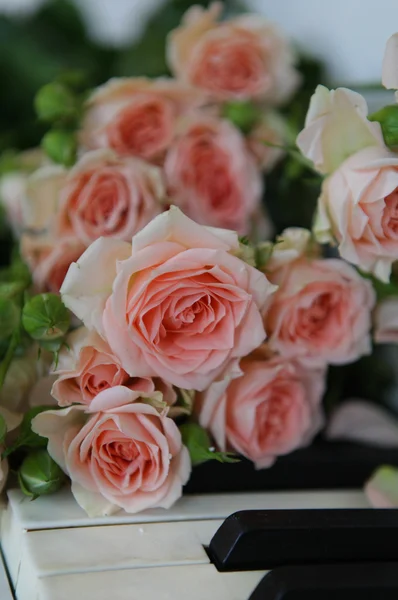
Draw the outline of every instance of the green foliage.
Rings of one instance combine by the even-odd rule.
[[[3,444],[7,433],[7,425],[5,420],[3,416],[0,413],[0,443]]]
[[[369,121],[375,121],[380,123],[383,135],[386,145],[393,149],[398,149],[398,105],[387,105],[377,112],[369,116]]]
[[[187,446],[191,459],[192,463],[194,466],[210,460],[215,460],[226,463],[238,462],[240,460],[232,453],[216,452],[212,447],[210,438],[207,432],[200,425],[193,423],[186,423],[180,427],[183,443]]]
[[[275,225],[277,233],[290,226],[311,228],[314,213],[322,181],[321,177],[314,174],[312,169],[294,148],[296,138],[304,123],[310,99],[318,84],[329,85],[322,63],[306,56],[301,56],[298,64],[298,68],[302,75],[302,83],[295,96],[282,111],[287,121],[290,133],[289,150],[286,156],[267,177],[265,200],[270,216]]]
[[[71,77],[76,82],[83,72],[86,85],[97,85],[109,79],[113,73],[113,65],[118,52],[113,49],[104,48],[89,39],[79,11],[75,3],[64,0],[50,0],[34,14],[26,18],[16,18],[0,17],[0,79],[2,83],[2,92],[0,96],[0,152],[11,147],[21,149],[38,146],[46,125],[36,119],[33,103],[33,98],[39,89],[55,79],[61,81],[65,76],[69,86]]]
[[[222,111],[222,116],[232,122],[237,128],[241,130],[243,134],[248,134],[258,122],[261,117],[261,109],[249,101],[232,101],[224,104]]]
[[[20,318],[20,310],[18,306],[11,298],[5,297],[0,295],[0,339],[8,339],[12,334],[15,328],[18,326]]]

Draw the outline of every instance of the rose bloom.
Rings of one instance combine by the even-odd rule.
[[[247,355],[266,338],[261,316],[266,302],[274,288],[264,275],[235,256],[240,250],[238,236],[233,232],[202,227],[191,220],[175,207],[158,216],[133,238],[132,245],[115,240],[101,238],[89,247],[77,264],[71,266],[62,288],[63,303],[90,329],[96,330],[108,343],[123,369],[132,377],[148,377],[157,376],[181,388],[202,390],[222,372],[227,362],[233,358]]]
[[[398,298],[392,296],[384,299],[376,308],[374,318],[374,339],[376,343],[398,343]]]
[[[380,124],[368,120],[368,109],[366,101],[361,95],[346,88],[339,88],[335,90],[330,90],[324,86],[318,85],[311,99],[307,114],[304,128],[297,137],[297,144],[303,155],[311,161],[319,172],[323,174],[329,174],[336,170],[348,157],[367,147],[378,146],[385,149],[384,141]]]
[[[257,15],[242,16],[220,24],[217,21],[222,10],[222,3],[213,3],[208,10],[195,6],[189,9],[184,16],[180,26],[169,34],[167,51],[169,65],[173,73],[181,80],[205,91],[218,100],[260,98],[273,105],[287,100],[297,87],[299,80],[298,72],[294,69],[294,57],[288,43],[271,23]]]
[[[151,161],[160,159],[173,139],[176,124],[179,118],[193,108],[203,103],[202,96],[187,86],[171,79],[122,78],[111,80],[94,91],[88,102],[80,138],[84,147],[91,149],[108,147],[113,149],[121,156],[135,156]]]
[[[373,146],[362,150],[349,158],[329,177],[324,182],[318,204],[318,214],[315,225],[315,234],[320,241],[337,240],[340,254],[346,260],[358,266],[363,270],[372,273],[381,280],[388,282],[392,263],[398,258],[398,155],[385,148]]]
[[[260,204],[262,192],[262,178],[254,160],[246,148],[244,138],[236,128],[229,122],[206,116],[199,115],[186,122],[178,137],[171,147],[167,154],[164,167],[166,180],[174,203],[183,209],[185,213],[198,223],[237,230],[242,235],[250,232],[250,219]]]
[[[321,401],[325,386],[325,373],[323,369],[312,370],[306,369],[292,361],[277,357],[266,360],[254,355],[240,362],[240,371],[235,367],[224,380],[213,383],[198,399],[198,414],[200,424],[212,434],[218,447],[223,451],[231,450],[243,455],[255,463],[256,468],[270,467],[277,457],[291,452],[296,449],[309,443],[322,424]]]
[[[265,326],[269,336],[269,344],[271,348],[287,358],[296,358],[311,367],[329,364],[347,364],[371,352],[370,330],[371,326],[371,312],[375,303],[375,294],[371,283],[361,277],[353,267],[338,259],[329,259],[319,260],[302,257],[271,273],[270,279],[280,286],[271,301],[265,316]]]
[[[151,399],[156,405],[159,399],[159,393],[145,394],[144,402],[141,393],[122,386],[117,386],[101,391],[88,407],[83,405],[73,406],[59,410],[43,412],[32,421],[32,428],[38,434],[48,438],[48,450],[51,456],[72,480],[72,492],[80,506],[91,516],[109,515],[121,508],[131,513],[154,507],[168,508],[182,495],[182,487],[188,479],[190,472],[190,463],[187,449],[183,446],[180,433],[174,421],[151,405]]]
[[[67,238],[61,239],[57,242],[53,239],[34,235],[26,234],[21,237],[21,255],[31,270],[34,287],[36,292],[47,292],[58,293],[62,285],[67,272],[71,264],[78,260],[85,250],[85,246],[80,242],[73,238]]]
[[[29,181],[27,204],[25,211],[26,227],[33,231],[46,230],[57,238],[75,237],[87,246],[98,237],[107,236],[128,240],[162,210],[162,202],[165,196],[165,190],[160,169],[136,159],[128,157],[120,158],[110,150],[99,150],[84,154],[69,172],[58,167],[47,167],[36,172]]]
[[[58,377],[53,386],[51,392],[52,396],[56,399],[59,405],[64,407],[73,404],[90,404],[99,393],[105,389],[119,385],[125,386],[132,390],[147,393],[158,391],[163,392],[163,400],[169,405],[174,404],[177,399],[176,394],[171,386],[157,379],[138,377],[130,377],[120,365],[107,344],[96,332],[88,330],[84,327],[80,327],[69,334],[66,340],[66,344],[60,352],[57,367],[54,372]]]

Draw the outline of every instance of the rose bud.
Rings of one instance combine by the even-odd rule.
[[[23,326],[29,335],[36,340],[46,342],[58,339],[65,335],[69,328],[70,323],[70,319],[68,311],[58,295],[50,293],[36,295],[26,303],[23,309],[22,318]]]
[[[21,488],[24,493],[34,499],[42,495],[54,493],[59,490],[65,480],[65,475],[61,469],[50,456],[46,449],[40,449],[28,455],[23,461],[18,473],[18,477]]]
[[[42,140],[42,148],[49,158],[55,162],[67,166],[71,166],[76,162],[77,142],[74,132],[58,129],[53,129],[45,134]]]
[[[58,82],[53,82],[42,87],[37,93],[34,101],[36,112],[39,118],[44,121],[55,121],[64,118],[68,118],[76,116],[77,111],[76,100],[72,92],[64,85]]]
[[[232,101],[225,104],[223,108],[223,116],[230,121],[245,134],[248,134],[258,122],[261,116],[261,112],[252,102],[246,101]]]

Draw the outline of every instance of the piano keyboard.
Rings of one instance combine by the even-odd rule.
[[[32,503],[17,490],[10,490],[9,495],[9,506],[3,514],[1,540],[3,552],[16,600],[145,600],[248,600],[265,575],[266,570],[219,572],[211,561],[207,549],[213,537],[225,519],[233,513],[244,510],[368,508],[366,499],[361,491],[275,492],[186,495],[169,511],[159,509],[146,511],[137,515],[117,514],[110,517],[89,519],[78,506],[68,490],[61,491],[56,496],[42,497]],[[6,599],[6,595],[0,594],[1,600]]]

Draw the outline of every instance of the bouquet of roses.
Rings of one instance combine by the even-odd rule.
[[[291,227],[269,242],[270,228],[262,203],[263,172],[289,147],[289,132],[274,107],[287,99],[299,83],[291,49],[277,30],[259,17],[245,16],[219,23],[220,4],[204,10],[194,6],[169,38],[167,54],[175,79],[150,80],[139,78],[112,80],[89,95],[81,90],[81,80],[66,76],[40,90],[36,100],[38,115],[52,123],[40,151],[22,155],[1,184],[3,201],[20,247],[0,276],[0,328],[3,347],[0,371],[0,439],[3,446],[2,478],[5,482],[9,455],[23,491],[32,498],[57,490],[69,476],[75,498],[90,515],[108,514],[121,508],[132,513],[150,507],[169,507],[180,497],[193,465],[209,460],[230,462],[246,456],[258,468],[270,467],[278,457],[309,443],[324,424],[322,403],[328,366],[347,364],[372,351],[372,320],[376,316],[375,341],[391,339],[390,307],[376,305],[376,290],[397,291],[394,281],[387,284],[392,264],[398,256],[395,227],[398,178],[398,160],[390,145],[392,107],[368,120],[364,99],[350,91],[318,89],[312,100],[305,128],[297,140],[305,162],[325,176],[313,231]],[[325,258],[320,243],[337,242],[341,257]],[[329,435],[339,436],[348,420],[336,416]]]

